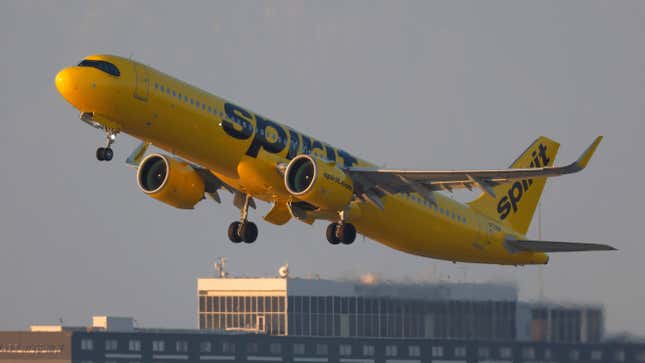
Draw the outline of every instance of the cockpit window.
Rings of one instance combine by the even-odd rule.
[[[109,62],[97,60],[89,60],[85,59],[78,64],[78,66],[85,67],[91,67],[96,68],[111,75],[118,77],[120,76],[120,72],[117,67],[113,64]]]

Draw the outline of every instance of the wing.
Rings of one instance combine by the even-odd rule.
[[[404,192],[416,192],[434,204],[433,191],[442,190],[452,191],[454,189],[465,188],[470,190],[478,188],[495,198],[493,187],[500,184],[515,180],[544,177],[551,177],[575,173],[586,167],[602,138],[600,135],[582,154],[577,160],[568,165],[555,167],[524,168],[489,170],[420,171],[414,170],[391,170],[371,168],[344,168],[355,184],[356,195],[381,207],[380,199],[383,195]]]
[[[505,242],[508,249],[513,252],[522,252],[526,251],[531,252],[569,252],[592,251],[608,251],[615,250],[617,249],[609,245],[603,244],[568,242],[541,241],[537,240],[516,240],[507,238]]]

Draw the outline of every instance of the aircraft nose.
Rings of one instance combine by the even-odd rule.
[[[58,73],[55,78],[55,83],[58,90],[60,94],[66,98],[68,98],[71,92],[76,88],[75,81],[72,76],[70,68],[65,68]]]

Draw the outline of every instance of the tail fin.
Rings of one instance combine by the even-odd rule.
[[[501,184],[493,188],[494,198],[488,193],[483,193],[477,198],[469,203],[471,207],[486,215],[496,219],[502,223],[508,225],[514,230],[522,234],[526,234],[545,185],[546,178],[527,179]],[[543,136],[537,139],[513,162],[510,168],[530,168],[552,166],[560,144]]]

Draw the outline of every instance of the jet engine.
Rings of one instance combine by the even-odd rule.
[[[205,183],[198,173],[186,162],[161,154],[152,154],[143,159],[139,166],[137,173],[137,182],[140,189],[149,196],[153,198],[177,208],[184,209],[193,209],[196,204],[202,199],[205,191]]]
[[[298,155],[288,165],[285,171],[285,185],[288,192],[299,199],[324,210],[340,211],[344,209],[352,199],[353,193],[353,183],[350,177],[342,170],[338,168],[334,162],[327,162],[316,159],[308,155]]]

